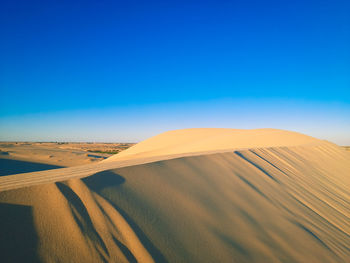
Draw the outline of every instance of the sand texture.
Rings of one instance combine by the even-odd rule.
[[[80,166],[0,177],[0,244],[1,262],[318,262],[349,262],[350,256],[350,153],[334,144],[297,133],[270,129],[259,130],[191,129],[168,132],[149,139],[101,162]]]

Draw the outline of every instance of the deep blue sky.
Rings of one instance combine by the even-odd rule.
[[[66,140],[137,141],[168,129],[192,127],[216,127],[249,128],[271,127],[295,130],[342,144],[350,144],[350,4],[349,0],[307,1],[86,1],[30,1],[2,0],[0,6],[0,140]]]

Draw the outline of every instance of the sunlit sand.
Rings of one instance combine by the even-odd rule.
[[[224,129],[188,129],[171,131],[155,136],[104,160],[76,166],[4,176],[0,176],[0,226],[1,256],[4,262],[235,262],[348,262],[350,254],[350,152],[332,143],[294,132],[271,129],[243,130]]]

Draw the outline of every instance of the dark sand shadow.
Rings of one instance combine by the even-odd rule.
[[[83,234],[87,236],[92,240],[95,241],[96,250],[99,251],[98,246],[109,256],[109,252],[103,240],[98,233],[95,228],[92,221],[90,216],[84,204],[78,195],[67,186],[63,183],[57,182],[56,185],[67,200],[70,205],[74,219]],[[104,259],[103,255],[101,254],[102,259]]]
[[[30,162],[24,161],[14,160],[10,159],[0,158],[0,176],[4,176],[14,174],[31,172],[38,171],[53,169],[62,168],[62,166],[51,165],[47,164]]]
[[[102,196],[106,200],[119,212],[128,223],[135,233],[145,248],[151,255],[155,262],[160,263],[166,263],[168,262],[165,257],[161,252],[151,241],[143,231],[133,219],[122,209],[114,202],[100,191],[106,188],[121,185],[126,182],[125,178],[114,172],[110,170],[107,170],[82,179],[83,182],[92,190],[96,192]],[[126,253],[126,248],[121,248],[125,256],[132,262],[133,258],[130,257],[129,253]],[[117,243],[118,247],[121,244]]]
[[[111,171],[106,171],[101,172],[94,174],[94,175],[83,178],[82,181],[86,184],[88,188],[98,193],[105,188],[110,187],[111,187],[123,184],[126,180],[121,176]]]
[[[0,203],[0,261],[5,263],[6,262],[40,262],[37,252],[38,240],[37,234],[35,230],[32,213],[32,208],[28,206],[9,204]]]
[[[155,262],[158,263],[166,263],[168,262],[165,257],[161,252],[152,242],[143,231],[136,223],[136,222],[131,219],[132,218],[128,216],[126,212],[117,206],[112,202],[108,200],[114,207],[123,217],[128,223],[135,233],[145,248],[152,257]]]
[[[237,151],[233,152],[238,156],[241,157],[241,158],[255,167],[271,179],[278,183],[280,183],[279,180],[278,180],[264,169],[262,167],[250,160],[245,156],[241,153]]]

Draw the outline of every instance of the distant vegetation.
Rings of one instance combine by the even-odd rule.
[[[89,152],[103,154],[116,154],[124,150],[125,150],[134,145],[135,144],[129,143],[121,143],[119,144],[112,144],[108,145],[104,144],[98,145],[95,144],[91,147],[86,147],[85,150]]]
[[[350,146],[344,146],[342,147],[346,149],[344,150],[350,151]]]
[[[88,150],[88,152],[96,153],[111,154],[116,154],[120,152],[122,150],[108,150],[104,151],[98,150]]]

